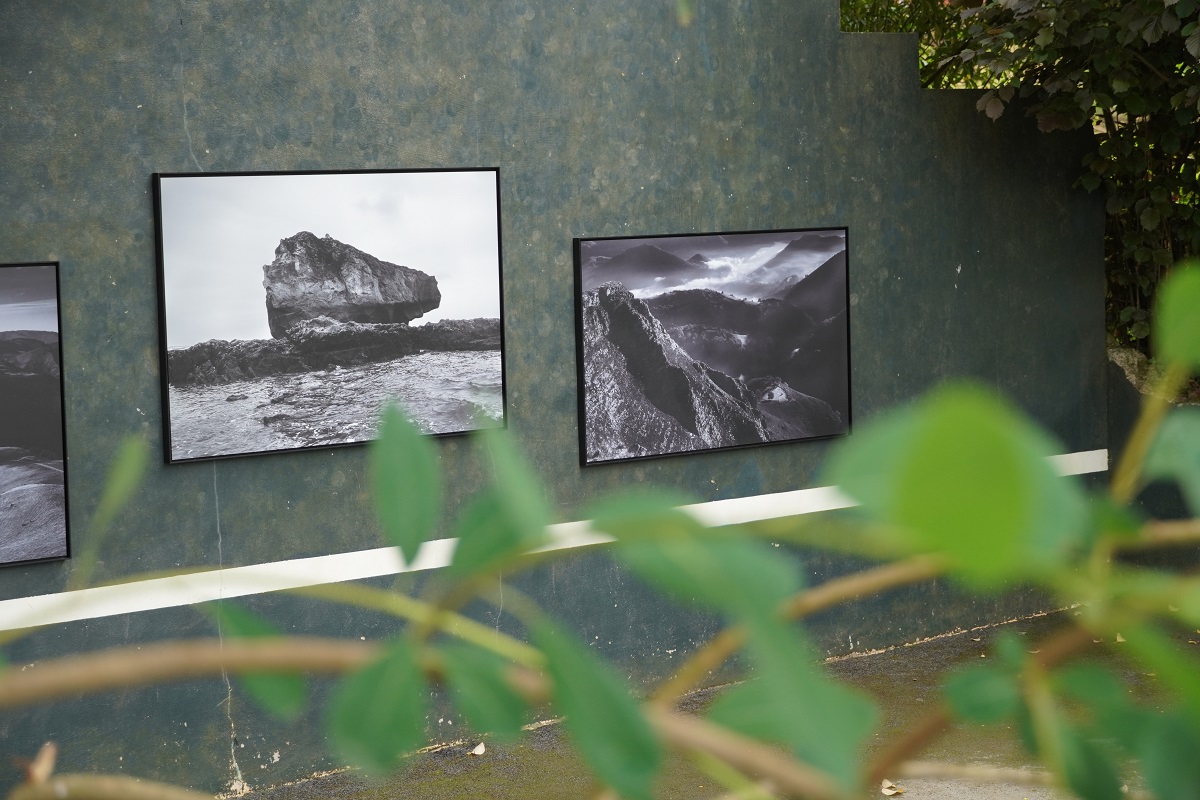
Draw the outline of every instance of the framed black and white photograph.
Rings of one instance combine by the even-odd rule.
[[[57,263],[0,265],[0,565],[67,558],[69,554],[60,313]]]
[[[840,436],[850,430],[847,229],[843,227],[728,233],[575,239],[580,460],[584,466],[641,458]]]
[[[343,172],[155,174],[153,180],[157,221],[166,460],[171,463],[362,443],[373,439],[382,405],[397,400],[422,431],[436,436],[505,425],[505,410],[498,169],[455,170],[380,170]]]

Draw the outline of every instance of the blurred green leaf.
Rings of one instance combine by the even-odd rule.
[[[284,719],[295,719],[304,708],[307,698],[307,683],[301,675],[287,673],[242,674],[237,681],[257,703],[269,712]],[[197,606],[216,621],[222,635],[243,638],[277,637],[283,635],[276,627],[261,617],[227,600]]]
[[[452,563],[452,571],[459,575],[480,571],[512,557],[520,555],[543,544],[547,540],[546,527],[550,520],[550,513],[542,494],[539,480],[515,448],[508,434],[500,429],[484,429],[477,434],[492,462],[495,476],[494,486],[477,496],[460,518],[455,534],[459,540]]]
[[[1165,362],[1181,362],[1193,369],[1200,369],[1200,313],[1196,313],[1200,306],[1200,261],[1194,259],[1179,263],[1158,288],[1155,335],[1156,350],[1160,359]]]
[[[566,718],[566,724],[584,759],[599,779],[625,797],[634,800],[650,800],[652,780],[661,760],[660,745],[627,688],[611,669],[586,648],[548,621],[543,620],[531,625],[532,637],[548,659],[547,669],[553,681],[556,705]]]
[[[509,507],[495,487],[484,490],[471,500],[459,519],[454,534],[458,539],[451,566],[451,574],[462,575],[481,571],[508,558],[525,552],[543,541],[542,537],[533,535],[509,514]]]
[[[680,600],[698,602],[740,617],[755,615],[772,617],[782,601],[800,589],[801,581],[794,562],[782,552],[758,540],[733,538],[732,532],[724,531],[719,537],[701,530],[694,538],[621,542],[615,554],[645,579]]]
[[[335,747],[343,758],[374,775],[383,775],[397,767],[405,755],[425,744],[425,722],[428,688],[413,648],[407,641],[399,640],[389,646],[382,657],[344,678],[335,691],[330,704],[328,730]]]
[[[663,529],[677,527],[685,534],[695,529],[695,519],[678,508],[696,502],[695,498],[679,492],[658,489],[645,491],[639,489],[607,497],[585,510],[584,517],[592,521],[592,527],[609,534],[616,538],[630,541],[666,535]]]
[[[1011,630],[1004,630],[998,634],[992,642],[991,647],[1001,665],[1015,674],[1024,669],[1029,659],[1027,640]]]
[[[143,479],[149,458],[149,450],[146,440],[139,436],[129,436],[122,440],[116,457],[111,465],[99,503],[92,519],[92,530],[105,530],[111,525],[117,514],[127,503]]]
[[[756,614],[774,615],[777,604],[800,588],[801,582],[795,563],[779,550],[748,536],[739,528],[710,529],[676,506],[677,499],[662,495],[638,495],[619,499],[597,509],[592,521],[593,529],[613,536],[619,542],[614,554],[646,580],[680,600],[696,602],[737,615]]]
[[[709,710],[709,717],[715,722],[747,735],[785,744],[796,756],[829,775],[848,790],[856,785],[865,743],[878,721],[878,712],[872,702],[859,692],[836,681],[820,668],[815,655],[796,631],[781,621],[751,622],[749,653],[758,678],[722,694]]]
[[[1194,515],[1200,515],[1200,408],[1177,408],[1171,410],[1163,421],[1143,464],[1143,475],[1147,480],[1166,479],[1176,481]],[[1194,311],[1195,316],[1200,317],[1200,304]]]
[[[953,671],[947,677],[943,686],[943,695],[955,717],[971,722],[990,723],[1001,721],[1015,713],[1021,702],[1018,677],[1009,671],[989,665],[979,665]]]
[[[464,573],[478,571],[543,544],[547,538],[546,527],[550,521],[550,513],[542,492],[540,482],[523,457],[518,453],[506,431],[499,429],[484,429],[476,434],[492,463],[494,475],[494,487],[480,495],[461,517],[456,535],[459,539],[452,566],[455,572]]]
[[[140,436],[128,436],[122,440],[117,453],[109,469],[101,498],[93,515],[85,545],[75,557],[72,571],[66,587],[69,591],[83,588],[89,583],[97,565],[102,545],[118,513],[128,502],[143,479],[149,459],[149,449],[146,440]]]
[[[1151,792],[1162,800],[1194,800],[1200,791],[1200,760],[1195,757],[1200,751],[1200,737],[1194,724],[1183,714],[1172,710],[1162,713],[1144,712],[1136,754],[1139,758],[1141,771]]]
[[[1086,737],[1073,727],[1062,725],[1060,729],[1060,745],[1066,782],[1075,794],[1084,800],[1123,800],[1122,781],[1113,762],[1113,754],[1096,741]]]
[[[1148,712],[1135,706],[1131,702],[1123,680],[1110,669],[1099,664],[1084,662],[1065,666],[1054,674],[1055,682],[1064,696],[1072,698],[1088,709],[1092,719],[1091,728],[1121,744],[1134,753],[1143,735],[1142,717]]]
[[[493,654],[476,647],[460,644],[448,644],[440,649],[449,690],[458,707],[475,730],[482,733],[490,733],[503,740],[514,740],[520,737],[526,714],[526,704],[505,679],[505,674],[511,665]]]
[[[399,548],[404,559],[410,563],[415,559],[421,546],[432,534],[437,523],[442,497],[440,474],[436,449],[431,438],[422,434],[394,404],[389,404],[382,413],[377,440],[370,445],[369,460],[373,499],[379,521],[389,542]]]
[[[870,422],[833,455],[830,472],[832,481],[863,504],[865,510],[899,527],[906,550],[943,552],[953,560],[956,574],[978,588],[996,588],[1015,578],[1029,579],[1031,572],[1046,574],[1063,563],[1083,541],[1088,513],[1084,496],[1076,481],[1058,477],[1046,459],[1057,451],[1048,437],[989,392],[970,384],[955,384],[937,390],[913,406]]]
[[[1179,701],[1179,705],[1189,716],[1193,724],[1200,725],[1200,680],[1196,680],[1200,672],[1200,661],[1193,657],[1165,632],[1152,624],[1142,624],[1131,630],[1122,632],[1126,641],[1123,647],[1129,650],[1136,659],[1157,675],[1159,681],[1175,694]]]
[[[676,15],[678,24],[685,27],[691,24],[695,16],[694,3],[695,0],[676,0]]]
[[[1143,524],[1131,507],[1117,503],[1108,494],[1092,495],[1088,499],[1091,521],[1087,528],[1095,535],[1108,535],[1123,539],[1137,538]]]

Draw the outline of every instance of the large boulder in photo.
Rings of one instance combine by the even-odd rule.
[[[263,267],[269,327],[273,338],[284,338],[288,329],[299,322],[324,317],[337,321],[376,324],[406,323],[438,307],[441,297],[436,278],[418,270],[384,261],[328,236],[320,238],[309,232],[303,231],[280,241],[273,261]]]

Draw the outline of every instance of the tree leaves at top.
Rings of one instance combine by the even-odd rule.
[[[1086,190],[1103,192],[1109,217],[1106,230],[1107,324],[1116,341],[1149,351],[1149,317],[1158,285],[1174,262],[1200,254],[1200,4],[1195,0],[985,0],[981,2],[925,0],[899,4],[885,0],[842,0],[843,28],[848,31],[910,31],[919,33],[922,82],[932,88],[976,88],[990,90],[979,99],[978,109],[994,120],[1006,111],[1012,98],[998,92],[1015,89],[1024,112],[1034,117],[1040,130],[1048,132],[1084,128],[1094,131],[1094,148],[1084,156],[1079,181]]]

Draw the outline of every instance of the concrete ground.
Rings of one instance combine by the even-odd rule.
[[[597,790],[559,725],[550,724],[534,730],[517,745],[498,745],[487,741],[485,753],[473,756],[474,741],[415,756],[409,768],[381,784],[370,784],[351,771],[338,772],[245,795],[253,800],[475,800],[559,800],[596,797]],[[939,697],[937,678],[948,666],[989,657],[988,642],[999,630],[1010,629],[1034,641],[1064,621],[1053,617],[1039,617],[978,630],[962,632],[829,664],[834,673],[872,695],[883,710],[883,724],[868,749],[874,752],[936,707]],[[1001,768],[1030,768],[1034,765],[1010,730],[959,726],[940,739],[921,756],[922,760]],[[894,782],[905,788],[905,800],[1051,800],[1055,793],[1043,787],[1016,784],[895,777]],[[683,758],[671,757],[661,774],[655,796],[664,800],[698,800],[722,796],[725,792]],[[1136,688],[1148,689],[1151,678],[1129,669],[1125,677]],[[702,706],[714,693],[709,691],[688,699],[693,706]],[[873,790],[869,796],[884,800],[884,795]]]

